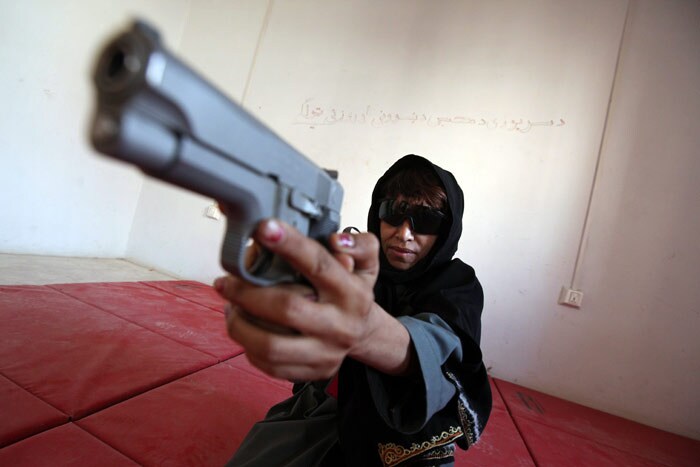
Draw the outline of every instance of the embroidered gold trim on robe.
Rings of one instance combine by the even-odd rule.
[[[419,444],[414,443],[408,448],[392,443],[383,444],[379,442],[378,448],[380,459],[385,467],[393,467],[408,459],[416,456],[436,448],[453,442],[458,438],[464,434],[460,427],[450,427],[448,431],[445,431],[438,436],[433,436],[430,440]]]

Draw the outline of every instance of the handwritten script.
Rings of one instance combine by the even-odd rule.
[[[460,115],[434,115],[414,112],[407,114],[378,110],[368,105],[361,111],[350,111],[333,107],[326,107],[314,104],[313,99],[308,98],[302,104],[298,115],[292,123],[302,125],[307,125],[311,128],[318,126],[343,124],[362,125],[369,125],[375,127],[404,124],[413,125],[424,125],[430,127],[440,127],[464,125],[524,133],[530,132],[536,128],[554,128],[566,125],[566,121],[562,118],[546,120],[536,120],[521,118],[516,119],[502,118],[489,118]]]

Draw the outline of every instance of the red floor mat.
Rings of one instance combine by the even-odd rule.
[[[480,467],[484,466],[515,467],[535,466],[533,461],[511,418],[503,408],[493,410],[481,439],[473,447],[466,451],[458,449],[455,456],[455,463],[456,467],[469,466]]]
[[[492,406],[493,410],[499,409],[506,410],[506,406],[493,378],[489,377],[489,381],[491,389],[492,397]]]
[[[190,280],[140,283],[74,284],[51,286],[0,286],[0,447],[0,465],[156,465],[172,462],[187,465],[224,465],[254,422],[262,418],[272,404],[291,395],[291,383],[270,378],[251,366],[225,333],[221,299],[210,287]],[[700,443],[498,380],[491,380],[494,411],[481,439],[469,452],[457,450],[456,465],[541,466],[635,465],[700,466]],[[70,416],[79,421],[66,423]]]
[[[516,424],[520,426],[522,420],[530,420],[567,433],[638,456],[655,461],[664,465],[697,467],[700,463],[700,442],[660,430],[577,404],[500,380],[495,381]]]
[[[249,373],[263,379],[269,383],[277,385],[289,391],[289,396],[291,394],[293,383],[285,380],[274,378],[264,373],[256,367],[252,366],[244,354],[225,362],[232,367]]]
[[[72,417],[79,417],[215,363],[214,357],[190,348],[47,287],[6,287],[0,289],[0,373],[31,393]]]
[[[594,467],[657,467],[661,465],[676,466],[684,464],[662,464],[597,442],[526,419],[519,419],[517,424],[524,439],[530,449],[533,457],[539,466]]]
[[[68,422],[68,416],[28,392],[4,377],[0,375],[0,412],[2,419],[0,423],[0,448],[29,436],[59,425]]]
[[[142,283],[159,289],[172,294],[201,305],[206,306],[216,311],[223,313],[223,308],[226,302],[211,286],[199,282],[191,281],[151,281]]]
[[[188,346],[214,356],[220,361],[242,353],[243,349],[231,340],[226,332],[225,323],[222,313],[184,299],[159,289],[140,283],[103,283],[54,285],[50,287],[80,300]]]
[[[290,396],[292,391],[276,385],[271,385],[257,377],[223,363],[206,369],[97,413],[78,422],[80,426],[143,465],[163,465],[176,459],[178,465],[207,466],[222,466],[234,453],[253,424],[263,418],[270,406]]]
[[[44,432],[0,450],[0,465],[9,466],[54,467],[58,466],[67,467],[73,466],[78,467],[132,467],[138,464],[80,428],[71,423],[69,423]]]

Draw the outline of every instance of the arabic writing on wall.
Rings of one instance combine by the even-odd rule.
[[[413,112],[409,114],[402,114],[380,110],[376,110],[368,104],[363,111],[355,112],[332,107],[328,108],[312,103],[313,99],[308,98],[302,104],[298,115],[293,124],[308,125],[311,129],[316,126],[344,124],[369,125],[375,127],[400,124],[419,125],[425,125],[429,127],[443,127],[451,125],[468,125],[481,127],[489,129],[498,129],[523,133],[529,132],[536,128],[561,127],[567,124],[563,118],[543,120],[496,118],[482,118],[471,116],[456,115],[448,116],[439,116]]]

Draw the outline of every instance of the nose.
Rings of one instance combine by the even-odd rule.
[[[401,225],[397,227],[396,236],[402,240],[402,241],[406,241],[413,240],[414,236],[410,222],[407,218]]]

